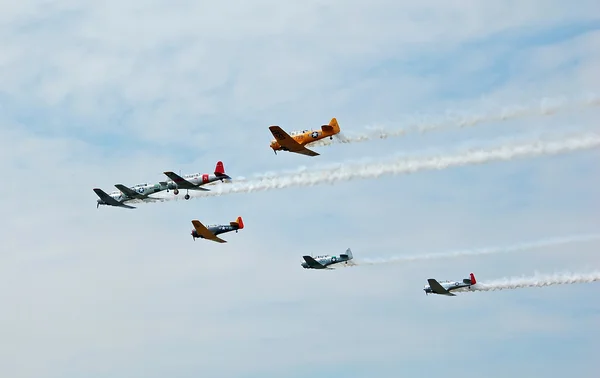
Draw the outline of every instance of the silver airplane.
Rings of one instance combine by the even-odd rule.
[[[133,187],[129,188],[121,184],[114,185],[119,189],[108,194],[99,188],[94,188],[93,191],[97,194],[99,198],[97,201],[97,208],[101,205],[106,205],[134,209],[135,207],[125,204],[125,202],[134,200],[153,201],[158,201],[158,198],[149,197],[149,195],[163,191],[168,189],[167,182],[161,182],[157,184],[150,184],[146,183],[134,185]]]
[[[472,291],[474,287],[476,287],[477,282],[473,273],[470,273],[470,278],[463,279],[462,282],[450,281],[443,281],[439,282],[432,278],[428,279],[429,285],[425,285],[423,290],[424,290],[427,296],[430,293],[435,294],[451,296],[456,296],[451,291],[463,292],[466,291]]]
[[[301,263],[301,266],[306,269],[334,269],[329,267],[334,264],[343,263],[346,265],[353,259],[353,256],[350,248],[348,248],[345,253],[338,255],[340,256],[332,255],[324,255],[312,257],[313,256],[303,256],[304,262]]]
[[[193,239],[200,238],[206,239],[221,243],[226,243],[226,241],[216,236],[216,235],[228,232],[235,231],[237,234],[238,230],[239,230],[244,228],[244,224],[242,219],[239,215],[236,220],[228,224],[230,225],[211,225],[205,226],[197,220],[191,220],[194,228],[191,232]]]
[[[180,188],[186,190],[186,194],[184,197],[187,201],[190,197],[189,190],[194,190],[209,191],[209,189],[203,188],[202,185],[217,181],[232,180],[225,172],[223,162],[217,161],[214,174],[205,174],[197,173],[180,176],[173,172],[169,171],[163,173],[172,180],[167,181],[167,192],[171,189],[173,189],[173,194],[178,196]]]

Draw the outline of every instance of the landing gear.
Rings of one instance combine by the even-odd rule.
[[[332,138],[334,137],[330,136],[330,140],[334,139]]]
[[[183,197],[187,200],[191,199],[190,198],[190,195],[188,194],[187,194]]]

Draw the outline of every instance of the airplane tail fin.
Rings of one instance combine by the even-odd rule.
[[[353,259],[353,255],[351,250],[352,249],[348,248],[345,253],[344,253],[339,256],[343,257],[347,257],[349,259]]]
[[[229,179],[230,177],[226,174],[225,173],[224,165],[222,161],[218,161],[216,164],[215,170],[214,172],[215,176],[220,177],[227,178]]]
[[[231,227],[232,226],[238,226],[239,229],[243,229],[244,228],[244,224],[241,216],[238,216],[235,222],[230,222]]]
[[[340,128],[336,118],[332,118],[329,124],[330,127],[331,125],[336,133],[340,131]]]
[[[477,283],[475,282],[477,282],[475,277],[473,273],[470,273],[470,278],[472,286],[473,285]]]
[[[332,118],[328,125],[324,125],[321,127],[323,131],[325,131],[329,132],[333,131],[334,134],[336,134],[340,132],[340,128],[336,118]]]

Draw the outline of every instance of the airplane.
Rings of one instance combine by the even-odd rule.
[[[317,156],[320,154],[305,147],[305,145],[309,144],[327,137],[333,140],[333,135],[340,133],[340,128],[336,119],[337,118],[332,118],[329,124],[321,126],[321,131],[309,130],[295,131],[288,134],[278,126],[270,126],[269,128],[275,139],[272,140],[270,146],[276,155],[278,150],[281,150],[311,156]]]
[[[439,282],[432,278],[428,279],[429,285],[425,285],[424,290],[427,296],[430,293],[435,294],[451,296],[456,296],[451,291],[463,292],[466,291],[472,291],[474,286],[476,286],[477,282],[473,273],[470,273],[470,278],[463,279],[462,282],[458,282],[444,281]]]
[[[237,231],[244,228],[244,224],[242,219],[239,215],[235,221],[228,224],[230,225],[211,225],[205,226],[197,220],[191,220],[194,228],[191,233],[194,242],[196,238],[202,238],[210,240],[221,243],[226,243],[226,241],[216,236],[216,235],[232,231],[239,232]]]
[[[348,248],[345,253],[338,255],[340,256],[332,255],[333,256],[327,255],[317,256],[313,257],[309,256],[303,256],[304,262],[301,263],[301,266],[306,269],[334,269],[329,267],[331,265],[340,263],[345,262],[343,263],[347,265],[349,261],[353,259],[353,256],[350,248]]]
[[[231,177],[225,174],[224,166],[222,162],[218,161],[215,168],[214,174],[204,174],[198,173],[185,175],[182,177],[175,173],[170,171],[163,172],[163,173],[172,180],[167,181],[167,192],[171,189],[173,189],[173,195],[179,195],[179,189],[186,189],[186,194],[184,197],[187,201],[190,197],[189,190],[194,190],[209,191],[209,189],[203,188],[200,186],[219,180],[222,182],[226,179],[231,180]]]
[[[93,191],[97,194],[99,198],[97,201],[97,208],[101,205],[106,205],[134,209],[135,207],[125,204],[125,202],[135,200],[152,201],[161,200],[157,198],[149,197],[149,195],[163,191],[168,189],[168,185],[167,182],[160,182],[157,184],[151,184],[145,183],[134,185],[133,187],[129,188],[121,184],[116,184],[115,186],[118,190],[108,194],[99,188],[94,188]]]

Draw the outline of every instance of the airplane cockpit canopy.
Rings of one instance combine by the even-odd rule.
[[[306,129],[305,130],[299,131],[292,131],[289,133],[291,137],[292,136],[299,135],[303,134],[307,132],[314,131],[311,129],[312,130]]]

